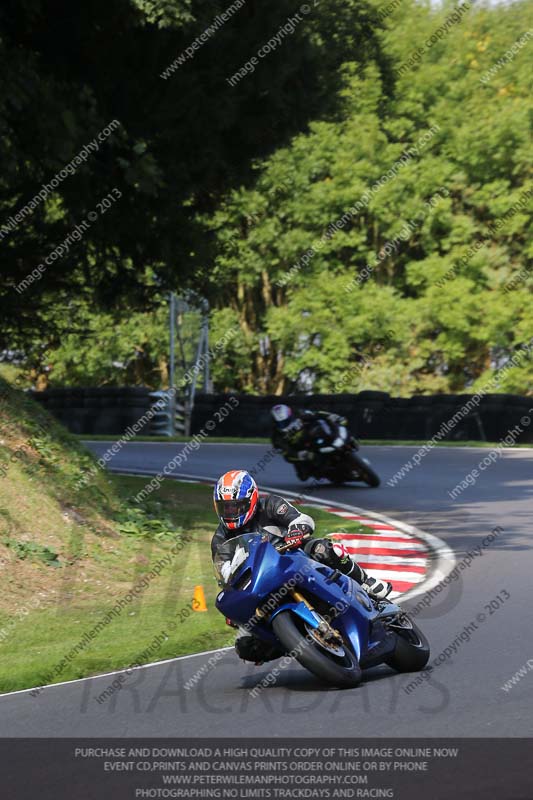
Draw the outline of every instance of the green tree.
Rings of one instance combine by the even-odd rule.
[[[361,60],[381,57],[378,39],[371,22],[377,18],[371,7],[354,1],[326,0],[296,25],[291,36],[262,61],[255,72],[233,87],[227,80],[299,10],[300,2],[284,0],[273,5],[251,0],[173,72],[166,71],[227,7],[227,0],[94,0],[81,4],[58,0],[43,5],[39,0],[5,1],[0,10],[0,154],[6,167],[0,179],[0,224],[4,224],[114,119],[121,124],[75,174],[68,177],[25,220],[3,235],[0,244],[2,345],[24,347],[43,332],[59,337],[67,330],[59,310],[79,295],[107,313],[119,303],[124,307],[145,308],[154,303],[158,290],[190,284],[202,291],[207,285],[213,244],[200,217],[212,213],[230,186],[252,180],[251,161],[268,154],[313,118],[334,111],[339,66],[357,42]],[[22,292],[15,290],[109,194],[118,190],[121,198],[84,233],[82,238]]]
[[[470,11],[449,27],[453,6],[435,9],[405,2],[388,18],[383,43],[397,80],[392,97],[382,69],[345,63],[340,93],[342,114],[317,123],[258,165],[255,186],[233,190],[208,221],[217,238],[218,252],[212,277],[213,295],[224,317],[229,307],[240,325],[245,345],[252,356],[247,373],[234,369],[236,389],[281,392],[312,387],[315,391],[379,389],[401,394],[463,390],[484,384],[531,336],[529,303],[531,244],[533,102],[530,87],[533,47],[525,45],[488,80],[482,79],[533,23],[533,3]],[[531,368],[526,364],[508,372],[500,390],[531,391]],[[404,66],[421,47],[424,54],[406,70]]]

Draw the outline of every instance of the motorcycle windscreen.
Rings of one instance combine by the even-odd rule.
[[[218,545],[214,557],[214,566],[216,575],[219,581],[225,586],[247,560],[250,554],[250,549],[254,544],[264,540],[268,540],[268,535],[262,532],[255,532],[242,535],[228,539]]]
[[[226,542],[218,547],[214,559],[214,565],[215,573],[219,581],[224,585],[228,583],[231,578],[246,561],[248,557],[249,553],[246,543],[238,541],[243,537],[237,537]]]
[[[326,420],[321,419],[316,422],[314,429],[312,431],[314,439],[320,439],[323,443],[330,444],[333,439],[334,439],[336,432],[332,427]]]

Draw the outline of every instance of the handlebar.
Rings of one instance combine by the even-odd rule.
[[[293,545],[289,544],[286,544],[278,546],[274,545],[275,546],[277,551],[280,552],[284,552],[287,550],[292,549]],[[304,542],[311,538],[311,534],[306,534],[303,538]]]

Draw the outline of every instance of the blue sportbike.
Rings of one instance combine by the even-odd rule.
[[[405,612],[393,602],[373,600],[353,579],[312,559],[300,549],[288,550],[281,537],[262,530],[228,539],[219,546],[215,555],[215,568],[221,589],[216,600],[216,607],[228,620],[268,643],[275,644],[315,675],[331,684],[341,688],[354,687],[360,683],[363,669],[384,663],[401,672],[420,671],[428,662],[430,651],[427,639]]]

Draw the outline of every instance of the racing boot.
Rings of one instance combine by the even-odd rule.
[[[252,662],[259,666],[263,663],[280,658],[285,652],[275,645],[264,641],[249,633],[244,629],[239,629],[237,637],[235,641],[235,649],[237,654],[242,660]]]
[[[387,598],[393,588],[390,582],[375,578],[370,576],[365,573],[365,577],[362,583],[362,587],[372,599],[379,600],[383,600]]]

